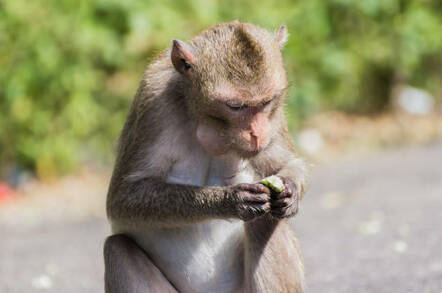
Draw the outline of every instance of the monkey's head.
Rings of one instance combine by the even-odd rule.
[[[245,24],[235,21],[230,23],[222,24],[213,27],[204,32],[187,44],[174,39],[171,54],[171,60],[183,83],[185,92],[184,99],[189,112],[196,122],[196,137],[205,150],[214,155],[220,155],[232,150],[243,157],[249,157],[255,155],[269,144],[273,135],[277,135],[280,123],[282,107],[287,85],[286,74],[283,64],[280,50],[287,38],[286,29],[284,25],[274,34],[251,24]]]

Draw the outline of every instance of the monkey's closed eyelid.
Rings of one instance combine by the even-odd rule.
[[[264,102],[259,105],[259,107],[264,107],[268,105],[274,101],[277,97],[275,95],[275,97]]]
[[[229,101],[227,102],[226,103],[226,104],[230,109],[235,111],[244,109],[248,107],[248,105],[241,103]]]

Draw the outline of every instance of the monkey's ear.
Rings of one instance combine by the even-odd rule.
[[[280,49],[281,48],[284,46],[288,39],[288,33],[286,25],[281,25],[277,32],[276,33],[275,39],[279,45]]]
[[[193,53],[192,54],[192,49],[185,43],[179,40],[173,40],[173,44],[171,54],[171,59],[172,63],[177,71],[183,74],[187,73],[192,67],[195,63],[195,57]]]

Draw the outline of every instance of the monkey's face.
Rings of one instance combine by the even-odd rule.
[[[230,98],[222,97],[212,99],[200,112],[197,129],[196,133],[198,140],[205,150],[213,155],[220,155],[232,151],[237,153],[242,157],[250,157],[255,155],[267,146],[272,138],[275,112],[278,110],[283,95],[279,93],[266,96],[261,98],[247,99],[243,97]]]

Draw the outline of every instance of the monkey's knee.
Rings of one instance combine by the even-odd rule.
[[[129,237],[122,234],[109,236],[106,240],[104,246],[105,278],[105,289],[106,293],[135,293],[177,292],[174,288],[161,272],[151,261],[145,252]]]
[[[105,272],[105,293],[136,292],[136,289],[129,278],[127,278],[128,269],[126,263],[128,263],[124,259],[132,240],[128,237],[124,235],[112,235],[105,240],[103,252],[104,256]]]
[[[135,242],[129,237],[123,234],[115,234],[117,235],[112,235],[106,238],[104,245],[104,254],[105,260],[110,257],[114,255],[126,252],[135,246],[136,246]]]

